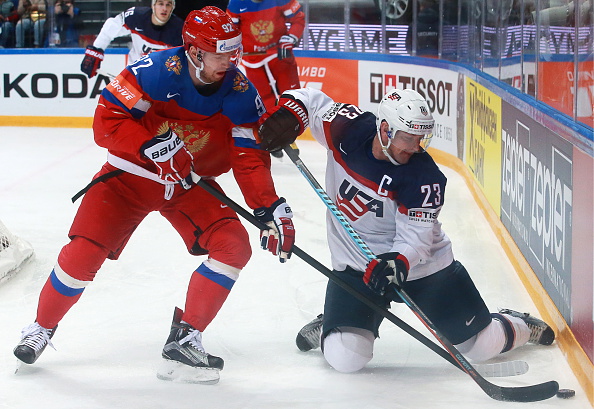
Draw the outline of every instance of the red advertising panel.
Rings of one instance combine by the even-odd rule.
[[[297,57],[299,75],[302,87],[309,87],[321,90],[336,101],[353,104],[358,104],[358,61],[353,60]]]
[[[574,62],[567,62],[550,61],[538,63],[538,99],[558,110],[572,117],[574,114],[574,89],[575,81]],[[577,119],[585,124],[589,126],[593,126],[594,120],[594,114],[593,110],[594,102],[594,90],[592,85],[594,82],[594,61],[579,62],[578,69],[577,100]]]

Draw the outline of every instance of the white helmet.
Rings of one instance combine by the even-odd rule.
[[[417,92],[411,89],[399,90],[393,89],[385,94],[379,104],[377,118],[377,127],[379,133],[380,125],[384,120],[389,124],[388,136],[391,140],[398,130],[417,135],[430,135],[433,131],[435,122],[429,109],[426,100]]]

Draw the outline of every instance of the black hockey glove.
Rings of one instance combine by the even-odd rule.
[[[86,74],[90,78],[94,77],[97,73],[97,71],[100,67],[101,63],[104,58],[104,51],[91,45],[89,45],[86,49],[84,58],[81,64],[81,71]]]
[[[365,284],[373,291],[382,296],[389,290],[392,285],[398,288],[405,282],[408,276],[408,260],[404,256],[397,252],[379,254],[377,258],[369,262],[363,277]]]
[[[261,141],[260,146],[268,151],[276,151],[281,149],[285,146],[292,144],[298,136],[302,134],[309,125],[309,120],[307,111],[301,101],[292,98],[291,96],[282,94],[277,105],[271,112],[269,116],[262,117],[258,131],[259,137]]]

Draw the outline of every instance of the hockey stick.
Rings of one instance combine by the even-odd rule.
[[[101,75],[109,78],[110,80],[116,77],[116,75],[114,75],[101,69],[98,69],[97,72],[98,75]]]
[[[359,291],[353,288],[335,273],[295,245],[292,252],[315,269],[319,271],[361,302],[365,304],[379,314],[390,321],[455,366],[464,371],[464,368],[448,353],[422,334],[405,322],[384,308],[380,306]],[[269,228],[268,226],[256,219],[253,215],[231,199],[204,180],[200,179],[198,175],[192,174],[193,181],[224,204],[228,206],[260,230]],[[520,375],[528,371],[528,365],[523,361],[510,361],[505,363],[483,364],[478,366],[477,370],[485,376],[509,376]]]
[[[560,388],[556,381],[550,381],[535,385],[520,387],[507,387],[499,386],[487,381],[445,337],[435,326],[403,289],[395,288],[396,292],[403,301],[443,346],[459,365],[483,390],[489,396],[495,400],[521,402],[529,402],[547,399],[554,396]],[[309,171],[293,148],[287,146],[283,148],[285,152],[297,167],[313,188],[329,210],[346,231],[354,242],[369,260],[377,258],[353,228],[325,191]]]

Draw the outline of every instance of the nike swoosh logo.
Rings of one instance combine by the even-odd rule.
[[[144,31],[143,29],[136,27],[135,26],[135,31],[139,32]]]
[[[471,319],[465,322],[466,326],[470,326],[473,321],[474,321],[475,317],[474,315]]]
[[[239,11],[242,12],[246,11],[248,9],[246,8],[240,8]]]
[[[345,154],[346,156],[347,154],[342,148],[342,143],[340,143],[339,146],[339,150]]]
[[[226,208],[229,206],[222,204],[219,206],[222,208]]]
[[[178,93],[170,94],[168,91],[167,98],[171,98],[177,95],[181,95]]]

